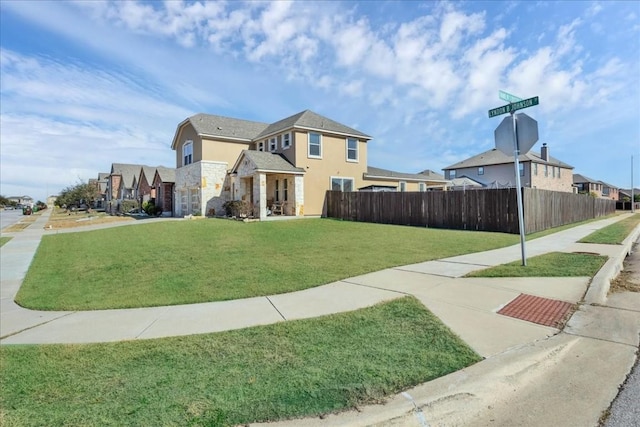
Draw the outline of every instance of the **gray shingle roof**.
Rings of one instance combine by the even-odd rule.
[[[278,132],[297,127],[316,129],[320,131],[334,132],[344,134],[355,136],[367,139],[371,139],[371,137],[357,130],[332,120],[309,110],[305,110],[301,112],[271,124],[255,137],[256,140]]]
[[[125,188],[129,189],[133,188],[134,181],[139,175],[141,168],[146,165],[134,164],[126,164],[112,163],[111,174],[114,175],[121,175],[123,184]]]
[[[498,164],[504,164],[513,163],[513,157],[509,156],[494,148],[442,169],[445,170],[458,169],[491,165]],[[546,164],[555,166],[559,166],[564,168],[573,169],[574,167],[550,156],[548,161],[542,160],[540,153],[531,151],[518,157],[520,162],[532,162]]]
[[[162,182],[171,183],[175,183],[175,172],[176,172],[175,168],[171,168],[162,166],[160,166],[156,168],[156,172],[157,172]]]
[[[250,150],[243,150],[236,164],[239,164],[240,159],[244,156],[254,163],[256,165],[256,169],[267,171],[278,171],[296,173],[305,173],[304,169],[295,167],[281,155],[274,153]]]
[[[188,119],[198,134],[249,140],[252,140],[266,128],[269,124],[263,123],[201,113],[193,116]]]
[[[600,181],[594,180],[590,178],[580,174],[573,174],[573,182],[574,184],[581,183],[601,183]]]
[[[420,175],[424,175],[430,178],[431,179],[443,180],[445,179],[444,175],[441,174],[428,169],[420,172],[419,173]]]
[[[406,179],[420,181],[444,181],[444,177],[437,178],[428,176],[422,173],[414,174],[397,172],[379,168],[368,166],[367,171],[364,175],[365,178],[377,177],[397,179]]]
[[[148,184],[150,185],[152,184],[156,169],[156,167],[152,167],[143,165],[141,168],[141,172],[140,172],[139,176],[140,178],[143,171]],[[138,184],[139,182],[139,177],[138,179]]]

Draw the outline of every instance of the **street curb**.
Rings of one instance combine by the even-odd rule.
[[[622,243],[617,254],[609,259],[593,278],[584,299],[586,304],[595,305],[602,305],[606,303],[611,281],[616,278],[622,269],[625,258],[631,253],[633,245],[640,236],[640,224],[638,224]]]

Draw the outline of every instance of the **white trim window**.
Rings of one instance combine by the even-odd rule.
[[[522,178],[525,174],[525,170],[524,165],[523,163],[519,163],[519,174]]]
[[[426,192],[426,183],[422,182],[419,182],[419,191],[422,192]]]
[[[273,137],[269,139],[269,151],[273,152],[276,151],[277,147],[277,138],[275,137]]]
[[[331,177],[331,190],[334,191],[350,192],[354,191],[354,179],[352,178],[335,177]]]
[[[258,142],[257,152],[258,151],[262,151],[263,153],[265,145],[264,141],[262,141]]]
[[[454,169],[455,170],[450,170],[449,173],[449,179],[452,180],[456,178],[456,170]]]
[[[407,185],[406,181],[399,181],[399,184],[398,191],[402,192],[406,192],[406,185]]]
[[[484,175],[484,167],[480,166],[481,167],[478,167],[477,173],[480,177],[480,175]]]
[[[291,144],[291,133],[286,133],[282,135],[282,147],[283,149],[287,149],[290,148]]]
[[[182,166],[186,166],[192,163],[193,163],[193,141],[191,140],[187,140],[183,145],[182,150],[183,158],[183,162]]]
[[[308,134],[308,158],[315,158],[322,159],[322,135],[318,133],[310,132]]]
[[[346,138],[346,160],[349,162],[358,162],[358,140],[355,138]]]

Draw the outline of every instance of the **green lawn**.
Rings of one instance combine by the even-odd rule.
[[[51,426],[74,425],[90,426],[231,425],[324,414],[378,402],[386,396],[466,367],[481,359],[414,298],[408,297],[354,312],[220,333],[154,340],[84,345],[1,346],[0,424],[8,426]]]
[[[518,261],[481,270],[467,274],[467,277],[575,277],[586,276],[593,277],[606,262],[607,256],[602,256],[589,254],[553,252],[527,259],[527,266],[522,266],[522,261]]]
[[[0,247],[7,243],[7,242],[11,240],[12,237],[0,237]]]
[[[582,243],[611,244],[621,244],[624,240],[640,222],[640,214],[636,214],[628,218],[598,230],[579,241]]]
[[[500,233],[443,230],[318,219],[247,223],[217,219],[206,219],[197,221],[161,222],[78,233],[50,235],[43,238],[16,299],[19,304],[28,308],[46,310],[81,310],[185,304],[277,294],[299,290],[390,267],[497,248],[518,243],[518,236]]]

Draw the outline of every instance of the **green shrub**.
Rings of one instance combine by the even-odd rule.
[[[129,211],[138,207],[138,202],[134,200],[125,200],[120,203],[120,207],[119,211],[122,213],[128,213]]]
[[[227,216],[249,216],[252,212],[251,204],[246,201],[237,200],[232,201],[228,201],[223,204],[223,208],[225,209]]]

